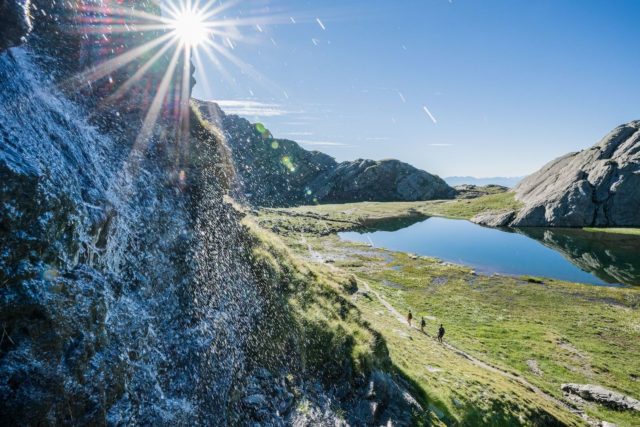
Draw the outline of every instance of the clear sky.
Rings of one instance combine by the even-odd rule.
[[[232,60],[217,54],[223,69],[207,58],[198,65],[195,98],[221,101],[224,108],[265,124],[276,137],[298,140],[307,148],[321,150],[341,160],[397,158],[439,175],[514,176],[529,174],[554,157],[591,146],[616,125],[640,118],[640,1],[632,0],[268,0],[242,1],[222,13],[227,18],[259,16],[258,24],[239,27],[236,38],[231,38],[233,57],[252,67],[234,65]]]

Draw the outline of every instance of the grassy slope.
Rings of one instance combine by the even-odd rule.
[[[584,228],[583,230],[591,232],[601,232],[617,234],[640,235],[640,228]]]
[[[365,280],[401,312],[412,309],[417,316],[432,316],[428,327],[433,331],[438,320],[446,323],[448,340],[481,359],[523,376],[551,395],[561,398],[560,383],[567,382],[600,384],[634,396],[640,396],[639,367],[636,355],[640,353],[640,294],[637,290],[605,288],[550,281],[531,283],[524,279],[499,276],[475,276],[469,269],[423,258],[415,260],[405,254],[391,253],[341,241],[335,236],[318,237],[312,233],[350,226],[333,220],[347,221],[366,204],[367,221],[385,218],[384,205],[373,203],[296,209],[310,216],[279,216],[272,210],[261,215],[260,221],[279,230],[288,245],[300,256],[309,257],[309,247],[327,259],[335,259],[338,270]],[[438,405],[442,411],[460,421],[473,418],[486,420],[491,407],[507,425],[508,409],[517,417],[529,417],[533,408],[549,408],[549,403],[525,389],[515,390],[518,386],[474,366],[439,347],[431,340],[422,339],[397,323],[374,299],[358,297],[354,302],[364,316],[384,337],[388,344],[393,363],[407,373]],[[585,409],[591,416],[625,425],[636,425],[640,420],[628,413],[617,413],[598,406],[589,406]],[[394,204],[389,211],[394,215],[411,210],[416,204]],[[534,360],[541,372],[534,373],[528,364]],[[442,212],[461,214],[459,209],[445,208]],[[563,412],[564,421],[570,423],[573,415]],[[301,242],[300,229],[309,231]],[[469,408],[475,408],[480,411],[475,416]],[[477,211],[475,207],[462,212]]]
[[[640,396],[640,384],[634,379],[638,368],[637,356],[640,352],[640,294],[636,291],[554,282],[539,284],[508,277],[473,276],[467,268],[440,264],[437,260],[413,260],[404,254],[396,254],[390,266],[400,266],[399,270],[388,269],[386,265],[375,271],[368,263],[361,276],[374,283],[390,302],[400,309],[412,309],[419,315],[429,315],[447,324],[450,341],[480,358],[505,367],[524,376],[530,381],[558,398],[562,397],[560,385],[566,382],[598,384],[635,396]],[[613,414],[595,407],[591,414],[601,419],[617,421],[624,425],[634,425],[628,414]],[[535,361],[542,374],[533,373],[527,361]],[[393,289],[383,284],[385,280],[402,286],[402,290]]]
[[[275,226],[293,231],[302,231],[327,234],[332,232],[348,230],[360,226],[371,225],[393,219],[404,218],[420,218],[430,216],[441,216],[453,218],[468,219],[482,212],[512,210],[517,210],[522,206],[514,198],[513,193],[501,193],[484,196],[474,199],[465,199],[438,201],[414,202],[363,202],[359,203],[305,206],[287,209],[266,209],[261,212],[261,223],[268,228]]]
[[[397,369],[390,358],[384,337],[370,326],[360,309],[350,301],[349,285],[351,277],[333,273],[324,268],[302,260],[291,252],[278,237],[256,225],[251,218],[242,221],[250,238],[251,260],[253,273],[261,287],[260,291],[266,302],[266,311],[262,319],[256,319],[256,329],[248,339],[249,343],[247,350],[250,363],[276,370],[287,370],[304,382],[306,378],[320,378],[328,389],[348,382],[355,389],[359,378],[365,377],[375,369],[405,377],[401,370]],[[415,415],[416,425],[444,426],[435,411],[427,410],[423,413]],[[424,408],[434,407],[429,404],[430,399],[408,381],[409,390]],[[335,406],[334,411],[338,414],[343,410]]]

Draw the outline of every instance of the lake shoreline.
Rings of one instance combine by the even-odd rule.
[[[446,325],[448,342],[478,358],[522,377],[556,398],[573,405],[564,395],[560,387],[563,382],[598,384],[637,398],[640,394],[640,383],[636,382],[638,366],[635,357],[640,351],[640,288],[597,286],[529,276],[485,275],[471,268],[434,258],[387,250],[340,239],[337,232],[356,229],[364,223],[379,223],[389,220],[396,212],[378,204],[367,206],[369,214],[364,214],[362,204],[293,208],[283,215],[272,209],[261,210],[255,219],[261,226],[275,232],[295,255],[337,274],[356,277],[357,282],[365,282],[400,313],[412,310],[415,320],[425,317],[430,335],[440,322]],[[361,289],[350,298],[365,317],[382,335],[389,346],[393,361],[431,396],[438,398],[438,406],[455,416],[460,410],[456,402],[482,407],[493,399],[501,400],[497,378],[486,384],[475,375],[485,375],[461,361],[455,361],[428,341],[424,342],[397,327],[396,320],[382,315],[384,308],[368,297],[365,290]],[[590,417],[623,425],[637,425],[638,417],[631,413],[614,411],[599,405],[585,405],[578,408]],[[400,210],[404,219],[414,220],[422,217],[406,205]],[[486,393],[484,397],[474,388],[477,382]]]
[[[417,253],[508,275],[528,275],[588,283],[600,286],[635,286],[640,285],[640,259],[633,253],[640,253],[640,239],[633,234],[599,233],[578,228],[500,227],[489,227],[482,225],[464,226],[471,235],[481,233],[490,240],[494,234],[504,231],[534,240],[543,245],[525,245],[521,239],[502,237],[508,240],[504,245],[520,245],[519,257],[506,250],[486,257],[480,262],[466,262],[458,255],[469,248],[459,247],[447,256],[437,252],[422,253],[417,248],[398,245],[384,246],[390,249]],[[279,233],[294,233],[301,232],[324,236],[336,233],[363,233],[377,230],[394,231],[417,224],[430,218],[468,221],[484,209],[494,210],[511,202],[509,193],[501,193],[469,200],[414,202],[366,202],[337,205],[320,205],[283,209],[261,209],[260,216],[263,226]],[[511,266],[503,258],[516,257],[517,263]],[[530,261],[526,259],[534,253],[542,258]],[[485,240],[476,242],[478,249],[486,246]],[[448,240],[448,236],[440,235],[436,242]],[[460,240],[469,240],[467,235],[459,236]]]

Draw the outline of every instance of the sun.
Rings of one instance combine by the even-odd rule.
[[[170,26],[175,37],[181,42],[188,46],[193,47],[203,44],[207,40],[209,33],[205,16],[202,12],[194,8],[186,8],[176,12],[170,19]]]

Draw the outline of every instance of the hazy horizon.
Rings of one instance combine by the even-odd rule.
[[[220,67],[203,53],[196,71],[197,84],[193,95],[198,98],[220,102],[224,110],[265,124],[276,137],[295,140],[308,149],[323,151],[339,160],[396,158],[441,176],[507,177],[529,175],[553,158],[591,146],[618,125],[640,117],[640,108],[634,95],[640,86],[640,59],[632,53],[640,34],[636,19],[640,14],[640,3],[629,1],[579,3],[550,1],[531,2],[443,0],[405,1],[401,7],[385,1],[291,0],[258,1],[229,7],[223,14],[225,19],[253,19],[256,23],[238,28],[228,42],[233,58],[216,54]]]

